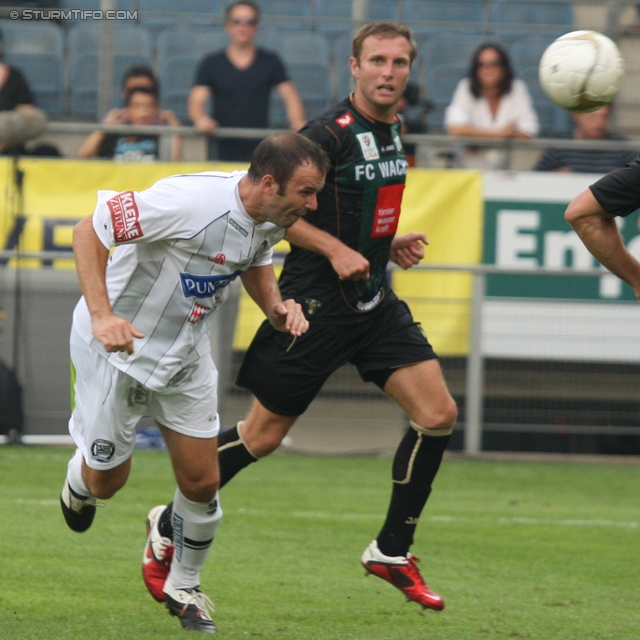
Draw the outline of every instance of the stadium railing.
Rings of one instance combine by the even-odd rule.
[[[608,150],[640,150],[640,140],[579,140],[560,138],[505,139],[497,138],[452,136],[445,134],[408,134],[402,137],[405,142],[417,145],[417,166],[430,167],[439,153],[454,150],[464,146],[472,146],[503,149],[507,151],[507,168],[511,168],[513,151],[522,149],[536,151],[550,148]],[[193,127],[187,126],[176,127],[151,125],[138,127],[131,125],[110,125],[86,123],[50,122],[47,127],[47,133],[56,134],[88,134],[99,130],[107,133],[160,135],[160,160],[171,160],[171,138],[175,135],[191,138],[206,138]],[[221,138],[262,139],[283,129],[257,129],[224,127],[216,130],[215,136]]]

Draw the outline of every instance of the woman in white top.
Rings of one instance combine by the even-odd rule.
[[[539,128],[538,118],[533,107],[530,95],[524,82],[514,77],[513,69],[506,51],[499,44],[487,43],[479,47],[473,57],[468,77],[459,82],[451,102],[445,112],[445,126],[448,133],[452,135],[506,138],[529,138],[537,135]],[[468,147],[460,155],[458,165],[467,168],[490,169],[507,169],[507,153],[502,149]]]

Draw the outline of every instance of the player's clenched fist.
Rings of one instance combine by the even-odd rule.
[[[270,307],[268,317],[269,321],[276,330],[287,332],[294,336],[300,336],[308,330],[309,324],[303,313],[301,306],[292,299],[290,299],[275,304]]]
[[[95,337],[100,341],[107,352],[111,352],[126,351],[129,355],[134,352],[133,338],[144,338],[145,336],[139,331],[128,321],[114,314],[96,316],[92,318],[92,330]]]

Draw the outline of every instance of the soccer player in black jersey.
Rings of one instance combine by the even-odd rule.
[[[299,219],[286,233],[292,248],[286,259],[280,282],[282,293],[300,302],[310,323],[310,331],[294,343],[262,324],[247,352],[237,382],[256,396],[247,419],[219,436],[221,487],[245,466],[273,452],[333,371],[349,361],[355,365],[364,380],[374,382],[409,414],[411,426],[398,447],[393,463],[393,490],[387,517],[376,539],[365,550],[361,560],[367,571],[386,580],[424,607],[441,611],[445,601],[425,584],[410,550],[415,530],[455,422],[458,411],[445,383],[437,357],[405,303],[397,298],[387,283],[386,270],[389,259],[406,269],[421,261],[428,238],[420,232],[395,236],[407,169],[395,110],[408,82],[411,65],[417,53],[411,30],[396,24],[384,22],[367,24],[355,35],[350,66],[357,87],[351,96],[303,128],[300,132],[322,145],[332,163],[324,187],[318,195],[318,209],[308,215],[308,222]],[[169,510],[150,524],[150,536],[171,541]]]
[[[625,246],[615,220],[616,216],[625,217],[640,208],[640,159],[636,159],[624,168],[610,173],[599,180],[575,198],[566,210],[565,217],[582,240],[585,245],[598,261],[630,286],[640,300],[640,262]]]

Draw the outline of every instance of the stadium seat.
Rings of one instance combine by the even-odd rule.
[[[444,129],[444,112],[451,100],[457,84],[467,75],[468,69],[468,65],[456,64],[443,64],[430,68],[426,77],[426,99],[430,101],[433,105],[433,109],[429,115],[429,125],[430,129]]]
[[[443,31],[431,35],[423,40],[420,55],[424,55],[430,68],[445,64],[455,64],[469,66],[473,55],[477,48],[488,39],[481,30],[454,30],[450,31]]]
[[[291,30],[308,29],[311,27],[313,14],[312,5],[312,0],[265,0],[259,3],[262,16],[261,20],[264,25],[276,25],[281,29]]]
[[[8,22],[2,26],[6,59],[8,63],[18,68],[24,75],[35,96],[36,104],[50,115],[62,115],[65,110],[64,66],[63,49],[63,34],[60,28],[52,23],[37,23],[27,24],[20,22]]]
[[[224,48],[228,43],[228,36],[222,27],[196,28],[185,24],[181,24],[176,27],[166,30],[159,34],[156,43],[157,64],[161,74],[168,60],[175,56],[203,57],[206,53]]]
[[[69,54],[71,110],[74,115],[95,116],[97,107],[99,48],[99,28],[95,26],[76,25],[69,32]],[[151,66],[151,48],[149,34],[142,26],[117,23],[114,32],[114,61],[112,106],[119,106],[121,102],[120,93],[121,80],[127,68],[134,64],[145,64]]]
[[[158,31],[175,26],[176,22],[184,23],[211,24],[222,24],[223,4],[221,0],[182,0],[178,2],[171,0],[137,0],[136,5],[140,12],[139,19],[143,24],[153,31]]]
[[[553,25],[564,26],[568,28],[572,27],[574,23],[574,16],[571,2],[537,0],[536,2],[525,2],[514,0],[498,0],[491,5],[491,19],[493,23],[503,23],[526,25]]]
[[[224,48],[229,41],[226,32],[221,28],[196,29],[183,24],[159,34],[157,42],[157,58],[160,77],[161,99],[161,105],[165,108],[173,110],[183,123],[189,122],[187,114],[187,100],[195,78],[195,73],[200,60],[208,53]]]
[[[279,47],[278,52],[287,66],[293,63],[314,63],[324,65],[328,70],[329,56],[328,48],[326,41],[322,35],[316,32],[307,32],[305,33],[289,33],[283,36]]]
[[[563,33],[563,29],[559,29],[555,31],[536,32],[532,33],[521,30],[507,30],[497,29],[495,33],[494,41],[502,44],[507,51],[512,61],[513,66],[516,73],[520,70],[531,67],[537,66],[544,51],[553,41]]]
[[[184,124],[190,123],[187,112],[187,101],[194,80],[196,69],[203,56],[175,55],[167,59],[161,69],[161,104],[163,108],[172,110]]]
[[[402,20],[413,26],[413,21],[437,21],[482,23],[485,18],[485,0],[404,0],[402,8]]]

